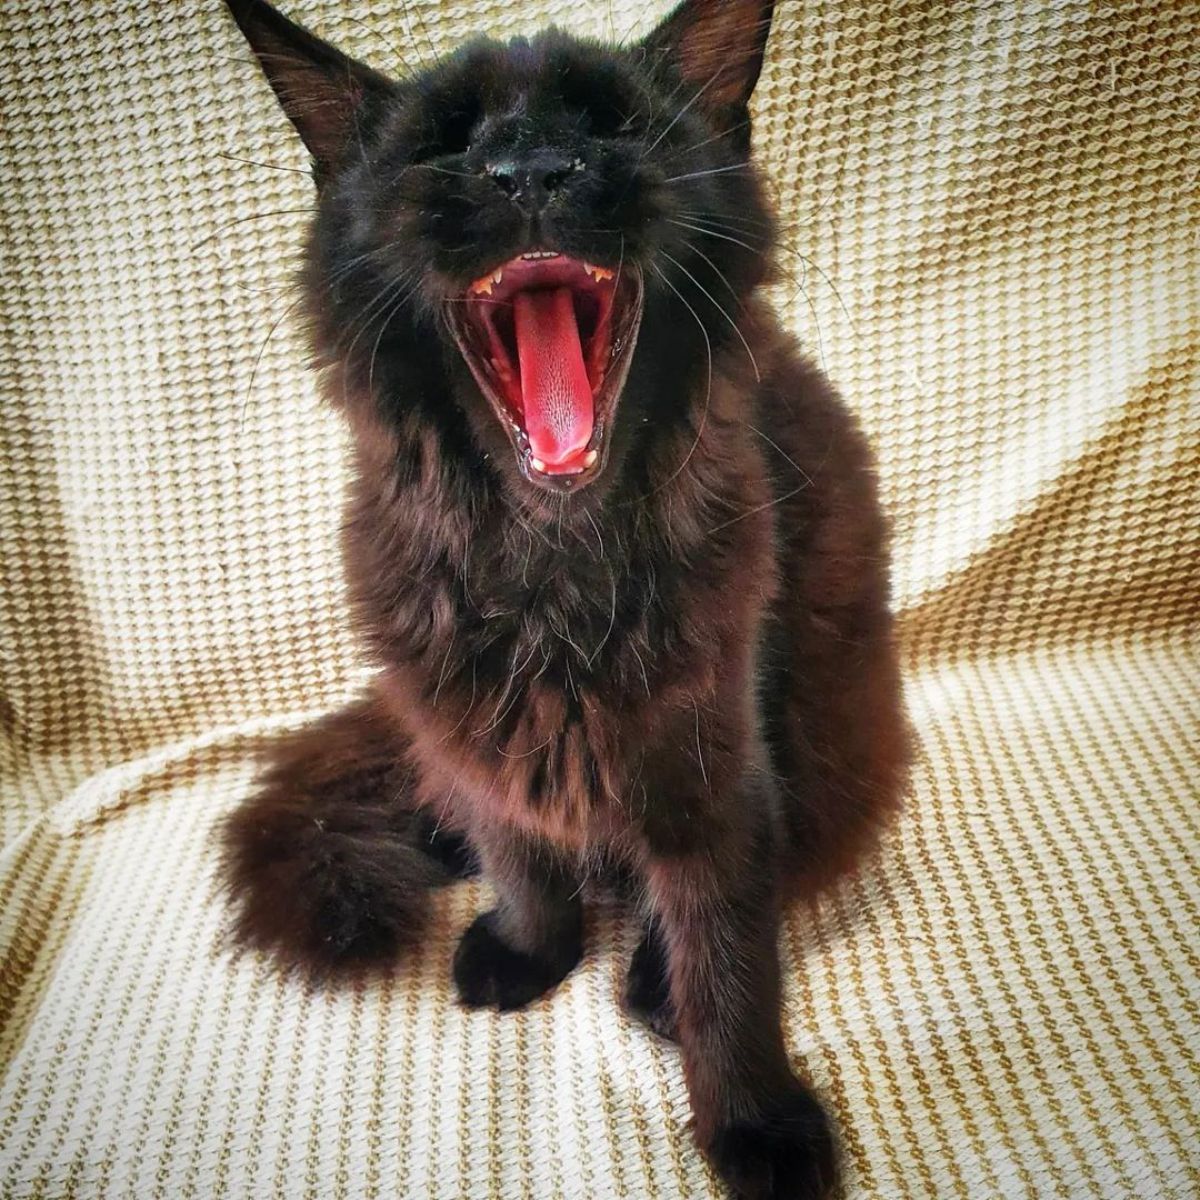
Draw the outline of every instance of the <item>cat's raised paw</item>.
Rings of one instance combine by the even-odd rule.
[[[712,1163],[731,1188],[736,1200],[823,1200],[831,1194],[837,1175],[834,1142],[828,1118],[814,1095],[797,1083],[796,1087],[756,1118],[732,1123],[719,1129],[708,1150]]]
[[[503,1011],[519,1009],[549,991],[563,979],[580,960],[582,948],[579,939],[557,947],[554,955],[545,957],[526,954],[507,945],[496,929],[495,913],[489,912],[477,918],[462,937],[454,958],[453,974],[460,1000],[469,1007],[493,1007]]]

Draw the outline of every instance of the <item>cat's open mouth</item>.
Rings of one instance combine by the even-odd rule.
[[[522,472],[531,482],[560,491],[578,488],[601,474],[607,457],[610,430],[643,314],[641,275],[631,266],[601,267],[551,251],[533,251],[508,261],[471,284],[464,294],[447,305],[448,321],[464,359],[512,440]]]

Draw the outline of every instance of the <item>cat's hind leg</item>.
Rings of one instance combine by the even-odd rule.
[[[661,932],[651,919],[646,925],[643,935],[631,958],[622,999],[623,1010],[630,1016],[648,1027],[651,1031],[668,1040],[675,1041],[678,1037],[674,1010],[671,1000],[666,949],[662,941]]]

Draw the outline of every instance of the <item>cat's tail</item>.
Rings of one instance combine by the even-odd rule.
[[[389,965],[422,931],[430,890],[474,871],[473,858],[463,838],[436,830],[432,819],[414,808],[410,774],[395,732],[389,729],[367,698],[324,718],[271,748],[255,791],[221,826],[223,875],[236,907],[235,937],[242,945],[271,952],[282,966],[317,979]]]

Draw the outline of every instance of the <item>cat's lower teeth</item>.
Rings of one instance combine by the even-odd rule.
[[[593,449],[585,454],[577,467],[561,464],[555,473],[561,475],[578,474],[591,468],[596,462],[598,458],[598,451]],[[535,471],[541,474],[549,473],[547,465],[544,461],[532,455],[529,460],[530,467]]]

